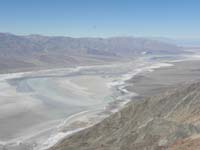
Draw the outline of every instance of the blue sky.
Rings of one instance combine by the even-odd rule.
[[[17,34],[33,34],[56,35],[60,35],[78,37],[92,36],[98,37],[121,36],[151,36],[179,38],[200,38],[200,0],[0,0],[0,32],[9,32]]]

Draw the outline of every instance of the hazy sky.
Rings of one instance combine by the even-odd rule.
[[[200,37],[200,0],[0,0],[0,32],[9,32],[17,34],[34,34],[57,35],[73,36],[77,37],[84,36],[102,36],[100,37],[109,36],[150,36],[173,37],[186,37],[193,38]]]

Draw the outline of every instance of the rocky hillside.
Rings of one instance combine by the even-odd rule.
[[[199,150],[200,124],[200,82],[190,84],[184,84],[180,85],[176,88],[171,89],[164,92],[159,95],[144,99],[145,100],[136,100],[130,103],[122,110],[106,119],[102,122],[94,126],[69,137],[50,150],[92,150],[96,149],[101,150]]]
[[[140,55],[144,53],[154,53],[158,54],[163,53],[180,53],[182,49],[175,45],[154,40],[145,38],[122,37],[106,38],[82,38],[60,37],[51,37],[38,35],[20,36],[15,35],[7,33],[0,33],[0,70],[13,71],[18,68],[25,69],[37,68],[58,67],[80,64],[86,64],[97,63],[107,61],[111,61],[114,59],[118,59],[122,57],[131,57]]]

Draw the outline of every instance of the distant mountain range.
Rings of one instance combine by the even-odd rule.
[[[182,47],[198,47],[199,49],[200,45],[200,38],[172,38],[156,37],[152,37],[150,38],[158,41],[174,44]]]
[[[26,70],[30,70],[34,68],[60,67],[65,66],[81,64],[99,63],[105,61],[112,61],[112,59],[118,59],[124,57],[132,57],[140,55],[150,53],[148,54],[173,53],[177,53],[181,52],[181,48],[173,44],[168,43],[153,39],[143,38],[123,37],[101,38],[75,38],[59,36],[50,37],[48,36],[36,35],[20,36],[8,33],[0,33],[0,70],[7,71],[15,71],[19,69]]]

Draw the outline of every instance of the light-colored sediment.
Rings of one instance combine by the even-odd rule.
[[[130,83],[128,90],[137,91],[143,98],[139,97],[130,103],[120,111],[94,126],[70,136],[55,146],[50,149],[53,150],[90,150],[94,149],[103,150],[159,150],[199,150],[200,120],[200,105],[199,101],[200,95],[200,85],[199,81],[200,77],[200,61],[189,61],[185,62],[181,62],[175,63],[175,66],[168,68],[160,69],[156,71],[138,75],[137,77],[129,81],[129,82],[133,83],[133,87]]]
[[[79,67],[71,70],[67,69],[46,70],[44,71],[20,73],[14,74],[2,75],[1,85],[0,100],[1,105],[0,109],[2,122],[0,126],[0,130],[1,136],[0,135],[1,146],[8,149],[23,150],[32,149],[32,147],[39,149],[41,144],[47,147],[57,140],[68,134],[91,125],[90,122],[97,122],[106,114],[97,114],[104,110],[116,109],[117,105],[113,109],[110,105],[107,109],[106,106],[114,100],[112,96],[113,91],[120,92],[108,86],[108,83],[118,80],[118,77],[130,70],[130,69],[138,66],[135,62],[118,64],[97,66]],[[85,124],[85,126],[78,125],[78,120]],[[78,129],[72,127],[72,125],[76,126]],[[77,121],[76,124],[72,122]]]

